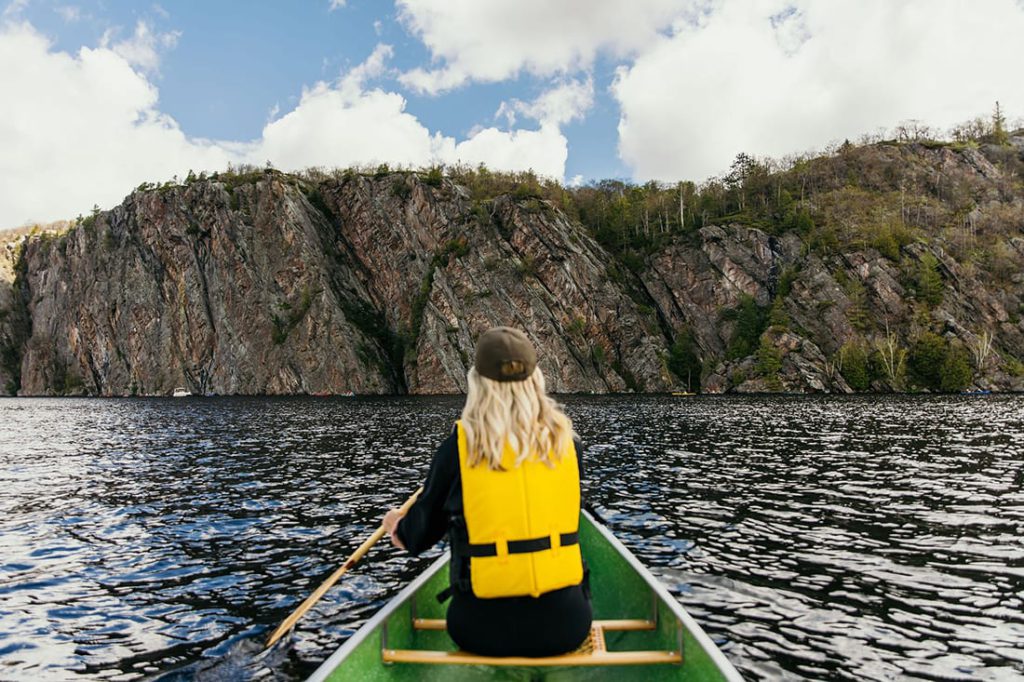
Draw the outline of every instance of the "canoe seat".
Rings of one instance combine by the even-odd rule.
[[[577,650],[563,655],[547,657],[488,657],[461,651],[445,651],[410,649],[392,649],[385,646],[382,650],[382,661],[386,663],[437,664],[452,665],[527,666],[596,666],[619,665],[676,664],[683,662],[680,651],[608,651],[605,646],[604,631],[645,630],[654,630],[656,625],[652,620],[598,620],[593,622],[590,635]],[[412,621],[415,630],[445,630],[445,619],[423,619],[417,618]]]

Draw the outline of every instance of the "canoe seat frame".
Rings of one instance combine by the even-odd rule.
[[[383,623],[381,635],[381,659],[386,664],[402,663],[411,664],[473,665],[533,667],[572,666],[610,666],[625,665],[682,664],[682,623],[678,624],[679,639],[677,650],[608,651],[605,645],[605,633],[616,631],[653,631],[658,628],[656,602],[651,619],[640,619],[595,620],[592,624],[590,639],[583,645],[590,644],[589,651],[580,650],[557,656],[545,657],[488,657],[461,651],[448,651],[389,648],[387,642],[387,622]],[[413,630],[446,631],[446,619],[417,618],[414,601],[411,612]],[[656,596],[652,591],[652,603],[656,601]]]

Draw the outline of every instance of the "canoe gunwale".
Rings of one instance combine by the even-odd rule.
[[[449,559],[449,552],[446,551],[367,621],[327,659],[318,667],[306,682],[322,682],[327,679],[337,666],[368,637],[379,627],[385,625],[388,619],[406,600],[411,598],[440,570],[446,565]]]
[[[728,682],[743,682],[743,678],[735,668],[694,619],[690,616],[676,599],[652,573],[603,524],[596,521],[590,513],[585,510],[581,512],[588,518],[594,527],[616,550],[648,585],[659,600],[661,600],[679,621],[683,628],[689,631],[694,640],[716,665]]]

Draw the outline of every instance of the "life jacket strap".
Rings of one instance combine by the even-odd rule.
[[[552,548],[551,536],[522,540],[512,540],[507,542],[508,554],[523,554],[544,551]],[[496,543],[474,544],[466,544],[468,556],[477,558],[498,556],[498,548]],[[579,532],[571,533],[563,533],[558,536],[562,547],[579,544]]]

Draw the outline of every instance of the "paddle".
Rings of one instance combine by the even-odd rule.
[[[290,615],[284,620],[270,636],[264,646],[268,648],[278,641],[326,592],[384,536],[385,530],[382,524],[370,537],[361,544],[342,566],[330,576]],[[424,488],[420,487],[406,500],[400,508],[400,512],[404,515],[416,500]]]

